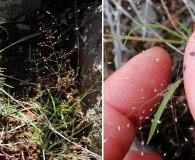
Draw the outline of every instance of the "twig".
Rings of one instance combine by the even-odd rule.
[[[166,5],[165,6],[165,2],[162,0],[161,1],[162,5],[164,9],[167,14],[168,18],[169,18],[171,23],[177,32],[181,34],[183,36],[187,38],[187,37],[184,33],[179,30],[175,24],[175,23],[172,18]]]
[[[5,134],[10,133],[20,128],[21,128],[27,124],[22,124],[22,125],[15,127],[15,128],[5,132],[1,133],[1,137],[2,136]]]
[[[1,91],[6,95],[9,97],[18,104],[26,110],[30,112],[32,115],[33,113],[31,111],[22,104],[17,100],[9,94],[4,90],[1,88],[0,87],[0,91]]]
[[[184,42],[183,41],[179,41],[166,39],[151,38],[136,37],[128,36],[129,37],[123,36],[120,37],[119,35],[119,38],[107,39],[104,40],[104,42],[109,42],[120,39],[134,40],[134,41],[138,40],[136,41],[142,41],[157,42],[171,43],[174,44],[183,44]]]
[[[32,35],[29,35],[15,42],[1,50],[0,49],[0,53],[9,48],[21,42],[25,41],[29,39],[37,36],[41,34],[42,33],[36,33]]]

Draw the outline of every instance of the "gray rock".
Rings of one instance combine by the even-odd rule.
[[[101,125],[102,127],[102,121],[101,117],[102,113],[102,96],[101,92],[102,88],[102,16],[101,5],[96,5],[96,6],[90,9],[89,13],[86,13],[86,17],[83,19],[84,23],[84,25],[81,42],[81,55],[80,59],[81,75],[81,93],[84,94],[87,92],[90,92],[85,98],[83,101],[84,104],[83,109],[86,115],[87,119],[89,119],[89,121],[93,122],[92,129],[89,135],[92,137],[90,146],[92,151],[100,155],[101,155],[102,130]]]
[[[89,90],[92,91],[85,99],[84,101],[86,105],[87,108],[93,108],[99,99],[98,96],[101,96],[102,76],[102,16],[101,7],[102,6],[98,5],[95,7],[90,9],[89,13],[87,13],[85,18],[84,19],[85,21],[83,29],[81,44],[81,61],[80,65],[81,69],[81,77],[82,93],[84,93]]]
[[[41,0],[0,0],[0,21],[3,22],[12,20],[12,19],[17,17],[24,13],[38,9],[41,7]]]

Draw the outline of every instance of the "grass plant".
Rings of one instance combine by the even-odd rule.
[[[1,99],[0,102],[0,150],[5,147],[4,154],[0,151],[0,158],[11,157],[21,155],[20,159],[26,159],[29,155],[27,154],[32,154],[33,159],[91,159],[89,158],[101,159],[101,149],[97,147],[96,143],[89,133],[93,125],[97,123],[95,120],[89,120],[84,113],[82,109],[83,101],[85,97],[95,91],[92,88],[80,94],[80,86],[78,77],[79,67],[78,61],[75,66],[72,61],[77,60],[80,49],[78,44],[80,31],[78,21],[81,19],[73,19],[75,24],[69,25],[70,21],[66,22],[63,14],[63,19],[54,15],[50,12],[43,12],[42,15],[32,12],[26,15],[27,21],[33,19],[32,29],[37,29],[36,33],[28,34],[22,38],[12,41],[5,47],[0,49],[0,53],[4,56],[4,63],[8,63],[9,56],[6,53],[12,54],[11,49],[16,51],[16,58],[22,56],[28,63],[27,68],[24,61],[16,64],[23,63],[21,68],[26,69],[24,73],[18,70],[18,66],[15,68],[10,68],[5,71],[8,71],[12,69],[20,74],[18,79],[14,74],[4,76],[0,71],[0,76],[6,79],[12,80],[19,89],[12,87],[2,80],[0,84]],[[9,29],[5,30],[10,26],[0,27],[6,33],[6,37],[10,38],[14,37]],[[74,8],[72,18],[77,15],[77,9]],[[77,1],[75,1],[74,7],[77,7]],[[69,28],[65,29],[62,27],[66,27],[67,23]],[[33,23],[38,21],[36,25]],[[13,35],[17,35],[16,31]],[[13,148],[13,152],[9,151]],[[35,16],[37,19],[34,21]]]

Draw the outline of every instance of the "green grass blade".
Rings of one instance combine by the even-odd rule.
[[[54,113],[54,115],[57,111],[56,103],[55,102],[54,98],[51,93],[49,89],[47,89],[51,99],[53,109]]]
[[[151,127],[150,130],[147,142],[148,145],[156,129],[158,123],[163,112],[165,107],[173,94],[180,84],[182,82],[183,78],[181,79],[176,82],[171,86],[170,87],[163,100],[160,106],[155,115],[155,117]]]
[[[179,26],[182,30],[186,32],[186,33],[189,38],[192,33],[191,30],[184,25],[182,23],[178,22]]]
[[[162,29],[175,36],[186,41],[189,40],[187,38],[181,35],[175,31],[168,28],[158,23],[154,24],[145,24],[138,26],[134,28],[130,31],[131,33],[138,29],[145,27],[149,27]]]
[[[134,27],[128,34],[129,37],[130,35],[130,34],[137,30],[145,27],[158,28],[164,30],[173,35],[185,41],[189,40],[185,37],[176,32],[175,31],[168,28],[158,23],[154,24],[144,24]],[[124,43],[125,45],[127,40],[127,38]]]

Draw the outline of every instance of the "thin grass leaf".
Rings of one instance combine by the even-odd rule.
[[[187,37],[182,36],[182,35],[177,32],[166,27],[165,26],[158,23],[154,24],[145,24],[138,26],[138,29],[141,27],[150,27],[162,29],[175,36],[186,41],[188,40]],[[137,27],[136,27],[130,31],[135,32],[133,31],[138,30],[136,29]]]
[[[62,140],[58,140],[58,141],[53,143],[53,144],[50,145],[52,146],[49,146],[48,150],[50,150],[56,146],[57,145],[62,143],[63,141]]]
[[[140,41],[155,42],[169,43],[176,44],[185,44],[185,43],[184,41],[174,40],[167,39],[151,38],[138,37],[132,36],[128,36],[112,35],[106,34],[103,36],[108,37],[113,37],[113,39],[105,40],[103,41],[106,42],[107,42],[119,39],[132,40],[136,41]]]
[[[9,33],[8,32],[4,27],[0,26],[0,28],[1,28],[6,32],[7,36],[7,41],[9,38]],[[5,22],[0,22],[0,24],[4,23]]]
[[[67,138],[74,136],[86,128],[92,124],[94,123],[92,122],[88,124],[87,125],[80,129],[76,132],[74,133],[70,136]]]
[[[184,31],[185,31],[188,37],[192,34],[191,30],[186,27],[186,26],[179,22],[178,23],[180,28]]]
[[[51,93],[49,89],[47,87],[48,92],[50,96],[53,108],[54,112],[54,115],[57,111],[56,104],[54,98]]]
[[[165,107],[173,94],[183,80],[183,78],[179,80],[172,85],[170,87],[163,100],[160,106],[155,115],[155,117],[151,127],[150,130],[147,142],[148,145],[156,129],[158,123],[165,108]]]
[[[23,38],[19,40],[4,48],[0,50],[0,53],[9,48],[17,44],[32,38],[37,36],[41,34],[42,33],[34,33],[36,34],[29,35],[25,37],[23,37]]]
[[[168,28],[158,23],[154,24],[143,24],[133,28],[128,34],[128,36],[132,35],[130,34],[137,30],[141,28],[148,27],[157,28],[162,29],[175,36],[185,41],[189,40],[186,38],[188,37],[185,37],[176,32],[175,31]],[[127,38],[124,43],[125,46],[127,40]]]
[[[40,129],[37,127],[35,122],[30,119],[25,115],[21,112],[18,111],[17,114],[21,116],[14,115],[10,115],[13,117],[17,119],[23,121],[21,122],[26,122],[26,123],[31,125],[32,126],[40,133],[42,133]]]

